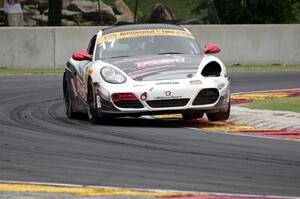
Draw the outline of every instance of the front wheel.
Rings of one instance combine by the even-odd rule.
[[[230,114],[231,104],[229,103],[227,110],[224,112],[208,113],[207,112],[207,117],[209,120],[210,121],[223,121],[229,119]]]
[[[88,85],[87,104],[88,102],[88,117],[91,122],[95,124],[100,122],[100,117],[98,115],[97,105],[97,101],[96,97],[95,88],[93,83],[92,80],[89,80]]]

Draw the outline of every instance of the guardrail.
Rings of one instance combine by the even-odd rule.
[[[187,26],[195,36],[197,40],[202,46],[207,42],[217,43],[221,46],[222,52],[216,56],[220,58],[227,64],[277,64],[300,65],[300,25],[191,25]],[[27,27],[21,28],[12,28],[4,27],[0,29],[0,66],[42,68],[64,66],[73,51],[87,48],[88,42],[92,35],[98,31],[102,27],[45,27],[31,28]]]

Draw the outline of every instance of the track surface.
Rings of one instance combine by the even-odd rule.
[[[169,189],[196,191],[237,193],[254,194],[289,195],[300,196],[300,143],[291,141],[262,139],[210,133],[191,129],[183,128],[181,123],[177,121],[149,120],[145,119],[115,119],[105,125],[92,125],[86,120],[70,120],[65,117],[62,97],[61,82],[61,76],[0,76],[0,180],[31,181],[113,186],[146,188]],[[232,73],[232,92],[252,91],[270,89],[283,89],[300,87],[299,80],[300,72],[288,72],[284,73]]]

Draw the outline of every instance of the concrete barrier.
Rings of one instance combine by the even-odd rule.
[[[223,51],[218,55],[226,64],[275,64],[300,65],[300,25],[225,25],[221,26],[217,25],[211,25],[207,26],[187,26],[192,31],[196,38],[202,45],[207,42],[214,42],[220,45]]]
[[[211,42],[219,44],[223,50],[218,56],[227,64],[277,64],[300,65],[300,25],[192,25],[187,27],[194,34],[197,40],[202,46],[207,42]],[[74,51],[86,48],[90,38],[102,27],[41,27],[39,28],[0,28],[0,66],[41,68],[54,67],[58,67],[63,66]]]
[[[53,67],[54,61],[54,30],[50,28],[37,29],[21,28],[0,28],[0,45],[1,43],[0,52],[0,65],[3,66],[26,67],[38,67],[42,68],[49,67]]]

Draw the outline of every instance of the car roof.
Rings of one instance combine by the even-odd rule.
[[[186,30],[181,26],[169,24],[133,24],[131,25],[124,25],[114,26],[107,28],[106,28],[102,30],[103,32],[102,34],[104,35],[116,32],[128,31],[132,30],[153,29],[169,29],[182,30]]]

